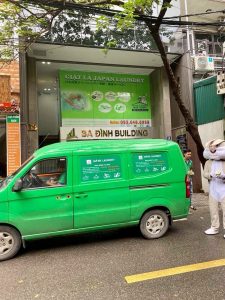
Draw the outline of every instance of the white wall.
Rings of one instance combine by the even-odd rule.
[[[172,133],[171,132],[171,119],[170,100],[169,83],[164,68],[156,69],[150,76],[151,80],[151,104],[152,122],[152,126],[153,138],[161,138],[165,139],[171,137]]]
[[[38,97],[38,123],[39,135],[44,135],[42,136],[49,135],[58,135],[59,133],[59,115],[60,113],[58,99],[58,98],[55,92],[51,94],[39,94]]]
[[[207,124],[201,125],[198,126],[199,133],[204,147],[209,140],[216,139],[224,139],[224,120],[218,120],[220,121],[212,122]],[[202,187],[204,191],[204,192],[208,192],[208,183],[206,179],[202,177]],[[201,173],[203,174],[203,170],[200,171],[202,171]]]

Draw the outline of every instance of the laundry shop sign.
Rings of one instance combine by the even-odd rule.
[[[61,121],[62,123],[61,136],[64,136],[63,132],[67,131],[68,135],[68,128],[64,130],[63,127],[70,127],[70,130],[78,127],[77,132],[81,133],[79,138],[86,138],[86,136],[100,138],[104,134],[104,138],[129,137],[137,137],[146,134],[151,126],[151,116],[150,87],[149,76],[144,75],[130,74],[102,73],[95,72],[65,71],[61,70],[59,73],[61,110]],[[101,129],[92,129],[97,126],[104,131],[98,131]],[[83,125],[84,129],[79,130]]]

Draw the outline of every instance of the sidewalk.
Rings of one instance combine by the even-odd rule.
[[[202,193],[194,193],[192,199],[192,204],[197,207],[208,206],[208,194]]]

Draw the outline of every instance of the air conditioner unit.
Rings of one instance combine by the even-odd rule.
[[[213,57],[205,56],[195,56],[194,59],[194,67],[195,71],[199,71],[203,72],[208,71],[214,71],[214,61]]]

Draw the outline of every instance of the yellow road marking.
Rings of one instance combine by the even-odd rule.
[[[172,268],[164,269],[156,271],[139,274],[127,276],[126,275],[125,280],[129,283],[133,283],[148,280],[164,277],[191,272],[196,271],[212,268],[223,266],[225,266],[225,259],[219,259],[221,260],[216,260],[205,262],[194,264],[186,265]]]

